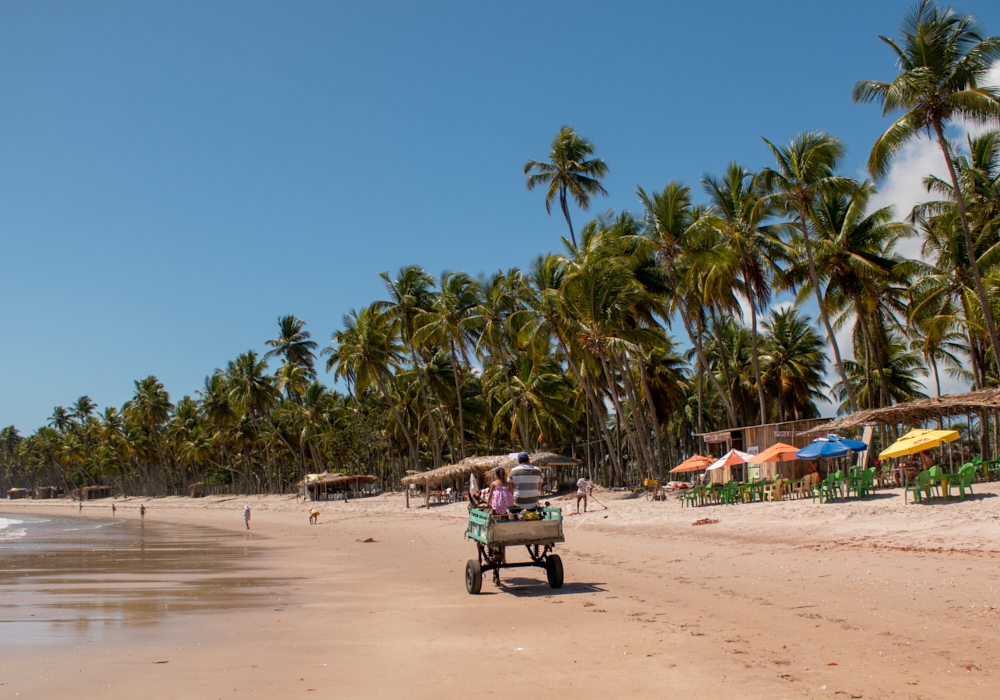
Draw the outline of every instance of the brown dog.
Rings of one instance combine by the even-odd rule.
[[[318,524],[318,520],[320,513],[320,511],[316,509],[311,509],[310,512],[309,525]]]

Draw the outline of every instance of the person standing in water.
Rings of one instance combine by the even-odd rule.
[[[78,513],[82,514],[82,507],[83,505],[82,498],[79,503]]]
[[[249,524],[251,517],[251,510],[249,505],[247,504],[244,509],[243,518],[245,522],[246,528],[248,531],[250,528]]]
[[[140,518],[143,519],[145,515],[146,509],[144,504],[143,503],[140,507]]]
[[[116,507],[115,503],[112,503],[112,513],[113,517],[115,516],[116,512]]]

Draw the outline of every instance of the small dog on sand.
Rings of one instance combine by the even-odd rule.
[[[318,524],[318,518],[321,512],[317,509],[311,509],[310,512],[309,525]]]

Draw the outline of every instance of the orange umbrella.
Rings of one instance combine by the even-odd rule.
[[[794,461],[800,459],[794,454],[799,448],[794,446],[779,442],[760,453],[752,457],[749,461],[755,464]]]
[[[670,473],[678,473],[698,471],[704,470],[707,466],[711,464],[713,459],[699,455],[696,455],[689,458],[676,467],[670,470]]]

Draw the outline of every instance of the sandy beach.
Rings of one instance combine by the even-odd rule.
[[[680,693],[699,698],[964,698],[994,694],[1000,612],[1000,484],[983,484],[971,500],[904,506],[901,491],[881,491],[868,500],[820,505],[804,501],[681,509],[679,502],[652,503],[605,490],[596,495],[608,508],[566,518],[566,543],[558,548],[567,570],[564,589],[550,590],[540,569],[509,571],[500,590],[487,580],[479,597],[466,594],[462,568],[476,550],[464,537],[465,504],[406,509],[398,493],[358,501],[303,504],[290,497],[119,499],[117,518],[136,521],[140,503],[147,503],[146,528],[185,526],[216,534],[229,543],[216,556],[252,550],[252,577],[268,579],[254,604],[164,610],[158,615],[80,624],[77,634],[28,643],[3,634],[0,698],[234,698],[252,692],[262,697],[453,698],[532,692],[579,697],[658,697]],[[85,519],[109,519],[110,500],[85,503],[82,515],[70,501],[0,503],[0,515],[46,514]],[[31,604],[10,605],[11,590],[4,590],[4,625],[34,613]],[[174,585],[197,574],[164,572],[160,585]],[[245,502],[254,510],[249,534],[241,516]],[[322,511],[318,526],[307,524],[312,506]],[[705,517],[719,522],[692,526]]]

